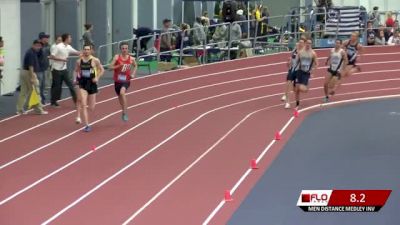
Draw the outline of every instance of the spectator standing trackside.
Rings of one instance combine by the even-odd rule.
[[[242,21],[246,21],[246,17],[242,14],[244,13],[242,9],[239,9],[237,12],[238,17],[237,20],[239,23],[240,21],[240,25],[243,35],[246,35],[248,32],[248,24],[249,23],[245,22]]]
[[[378,13],[379,8],[376,6],[374,7],[372,12],[370,12],[369,17],[369,21],[371,21],[373,25],[374,28],[376,28],[380,26],[381,25],[379,11]]]
[[[28,98],[32,92],[34,87],[38,94],[40,93],[39,86],[39,82],[37,77],[37,73],[40,69],[39,63],[38,54],[42,46],[40,40],[35,40],[33,43],[31,48],[26,51],[23,62],[23,67],[20,74],[20,82],[21,88],[17,102],[17,115],[26,114],[24,107]],[[41,115],[49,113],[44,110],[40,101],[37,105],[33,106],[36,113]]]
[[[192,41],[190,35],[190,30],[189,32],[190,26],[187,24],[183,23],[180,28],[181,30],[181,32],[177,35],[176,44],[176,49],[180,49],[182,45],[183,49],[184,49],[190,46]],[[184,53],[186,52],[188,51],[184,51]]]
[[[69,75],[67,64],[68,57],[71,55],[79,55],[80,52],[71,47],[70,44],[72,40],[71,35],[66,33],[62,35],[62,43],[56,45],[56,46],[51,53],[50,59],[54,60],[53,61],[52,66],[52,75],[51,98],[51,105],[55,107],[59,107],[58,100],[60,100],[62,92],[62,84],[64,80],[69,89],[74,102],[75,104],[77,99],[75,90],[73,86],[72,81]]]
[[[61,43],[62,43],[62,39],[61,35],[57,35],[55,39],[55,43],[52,44],[50,48],[50,54],[51,56],[51,52],[54,52],[56,48],[57,45]],[[51,59],[49,60],[50,66],[51,71],[52,69],[52,65],[54,61]],[[51,58],[50,56],[48,57]]]
[[[392,14],[393,13],[389,12],[387,13],[386,26],[387,27],[393,27],[394,25],[394,20],[392,16]]]
[[[197,45],[201,45],[205,42],[206,38],[205,29],[204,31],[204,26],[202,24],[201,18],[197,16],[193,26],[194,30],[193,29],[193,34],[194,44]]]
[[[42,46],[42,47],[38,53],[39,64],[39,68],[40,68],[37,74],[39,82],[41,100],[43,105],[44,105],[46,100],[45,93],[46,79],[48,71],[49,65],[50,48],[49,43],[49,37],[51,36],[43,32],[42,32],[40,33],[39,34],[39,41],[41,42]]]
[[[173,45],[172,44],[172,33],[167,33],[171,31],[170,30],[172,24],[170,19],[164,19],[163,22],[163,26],[160,43],[160,52],[166,52],[175,49]],[[161,59],[161,61],[170,61],[172,57],[168,56],[162,56]]]
[[[233,22],[231,26],[230,34],[231,42],[231,47],[235,47],[239,46],[241,37],[242,37],[242,33],[240,25],[236,22]],[[232,51],[231,54],[231,59],[236,59],[237,57],[237,51]]]
[[[255,11],[255,18],[258,24],[258,27],[256,33],[257,31],[257,36],[262,36],[262,24],[261,24],[263,19],[262,18],[262,10],[263,6],[260,4]]]
[[[95,48],[94,42],[92,37],[93,25],[91,24],[86,24],[84,25],[85,31],[82,37],[84,43],[82,44],[85,46],[91,46],[92,50],[93,53]]]
[[[242,36],[242,31],[240,26],[237,22],[233,22],[231,28],[230,34],[231,40],[233,43],[234,44],[238,44]]]
[[[4,50],[4,42],[2,37],[0,35],[0,82],[3,76],[2,72],[3,70],[4,64],[5,58],[4,60],[5,55]]]
[[[261,31],[263,35],[266,35],[268,31],[268,27],[270,14],[268,8],[269,7],[264,7],[262,10],[262,19],[261,17],[262,21],[261,25],[262,27],[262,31]]]

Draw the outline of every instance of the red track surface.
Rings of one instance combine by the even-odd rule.
[[[121,122],[119,112],[93,125],[93,132],[87,134],[80,131],[70,134],[80,128],[73,123],[75,115],[70,101],[64,101],[61,109],[51,110],[48,116],[24,116],[0,122],[0,224],[39,224],[53,217],[52,224],[120,224],[141,209],[130,224],[201,224],[221,201],[224,191],[231,188],[248,168],[250,160],[257,157],[292,115],[292,110],[284,110],[280,99],[283,89],[282,83],[286,75],[286,53],[221,63],[172,72],[135,80],[129,98],[130,106],[137,105],[129,110],[130,122],[125,124]],[[400,54],[398,46],[397,47],[367,48],[361,63],[363,72],[347,79],[334,100],[394,94],[400,93],[400,63],[396,60]],[[274,145],[260,163],[261,169],[251,173],[234,194],[235,201],[225,205],[212,220],[210,224],[222,224],[226,222],[248,192],[279,152],[287,139],[305,116],[301,117],[285,134],[282,141]],[[91,119],[95,121],[119,110],[117,100],[106,100],[114,96],[113,87],[107,87],[101,90],[98,101],[107,101],[98,105]],[[312,90],[304,96],[303,107],[320,103],[323,95],[322,84],[326,69],[320,67],[315,74],[311,84]],[[182,176],[159,193],[166,185],[183,172]],[[209,151],[190,168],[188,166],[209,149]],[[243,120],[249,114],[264,107],[265,109]],[[114,174],[125,167],[124,171],[108,180]],[[318,51],[320,57],[326,56],[326,51]],[[95,152],[90,151],[92,146],[98,146]],[[47,124],[41,124],[51,119],[55,119]],[[320,59],[321,66],[325,59]]]

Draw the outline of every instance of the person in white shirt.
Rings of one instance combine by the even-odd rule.
[[[387,43],[389,45],[400,45],[400,37],[399,30],[396,30],[394,33],[389,39]]]
[[[54,48],[51,49],[51,54],[50,59],[54,61],[52,61],[52,75],[51,98],[51,105],[55,107],[59,107],[58,100],[60,100],[62,92],[62,84],[64,80],[69,89],[74,102],[75,104],[77,99],[75,90],[67,68],[67,60],[70,55],[80,55],[80,52],[76,50],[70,46],[72,39],[70,34],[64,34],[60,37],[62,38],[62,43],[57,44]]]
[[[62,41],[61,35],[57,35],[55,39],[55,43],[52,44],[50,48],[50,53],[54,52],[56,48],[57,45],[63,42]],[[50,59],[50,68],[52,71],[52,65],[54,61]]]

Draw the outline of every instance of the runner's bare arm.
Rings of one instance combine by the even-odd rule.
[[[315,51],[313,51],[313,64],[312,68],[313,70],[317,69],[319,65],[318,60],[318,59],[317,55]]]
[[[346,51],[342,51],[341,53],[343,61],[343,65],[347,65],[348,63],[348,58],[346,53],[344,52]]]
[[[347,40],[343,42],[342,45],[342,49],[347,50],[347,47],[349,40]]]
[[[325,63],[325,65],[331,64],[330,63],[331,55],[329,55]]]
[[[77,78],[80,73],[80,59],[76,61],[74,73],[73,78],[73,82],[76,83],[77,83]]]
[[[361,57],[363,54],[364,49],[362,45],[360,43],[357,45],[357,49],[358,53],[357,56],[357,60],[360,61],[361,59]]]
[[[131,73],[131,77],[134,78],[136,77],[137,68],[137,64],[135,59],[136,58],[132,57],[132,64],[133,68]]]
[[[115,65],[118,58],[118,55],[115,55],[113,59],[108,68],[111,70],[120,68],[124,65],[120,64],[122,65]]]
[[[292,59],[290,55],[287,62],[287,67],[290,68],[291,66],[291,59]]]
[[[97,78],[98,80],[102,75],[103,77],[104,72],[104,68],[101,64],[99,59],[96,58],[94,62],[95,63],[95,67],[97,70],[98,75]]]

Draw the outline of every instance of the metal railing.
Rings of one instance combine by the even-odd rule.
[[[228,60],[237,57],[240,50],[248,48],[253,50],[253,54],[268,54],[268,52],[275,52],[286,51],[293,48],[296,41],[304,34],[314,38],[314,47],[318,47],[322,41],[332,44],[340,32],[339,23],[336,24],[336,28],[332,35],[325,38],[327,29],[321,27],[327,22],[327,13],[325,8],[323,8],[323,13],[317,13],[318,8],[314,8],[314,13],[303,13],[292,15],[272,16],[260,21],[254,20],[237,21],[232,23],[222,23],[204,27],[191,28],[184,31],[178,30],[172,30],[167,32],[155,33],[146,36],[115,42],[108,44],[99,46],[97,50],[97,54],[103,63],[111,60],[113,55],[119,52],[119,44],[124,41],[129,43],[130,49],[135,48],[133,54],[139,62],[144,61],[152,61],[158,63],[164,61],[176,63],[178,67],[182,65],[186,57],[191,57],[196,59],[196,63],[211,63],[215,61]],[[163,48],[167,46],[161,46],[161,40],[167,40],[171,42],[172,48]],[[317,16],[324,16],[324,20],[321,24],[317,24],[316,19]],[[236,33],[239,26],[243,33],[247,33],[247,36],[240,36],[240,32]],[[366,32],[366,28],[360,27],[358,30],[365,36]],[[307,31],[299,32],[300,25]],[[281,27],[271,26],[275,24]],[[218,55],[216,58],[212,55]]]

